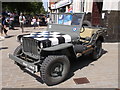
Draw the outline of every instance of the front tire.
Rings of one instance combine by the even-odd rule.
[[[15,50],[13,54],[13,55],[17,57],[21,55],[19,54],[22,54],[22,45],[19,45]],[[15,61],[14,63],[20,67],[22,69],[26,68]]]
[[[43,80],[46,84],[50,86],[53,85],[57,84],[61,82],[65,79],[69,72],[70,67],[70,63],[67,57],[63,55],[64,56],[48,56],[43,62],[40,70],[41,72],[41,76]]]
[[[15,56],[17,56],[21,54],[22,52],[22,45],[19,45],[15,50],[13,54]]]

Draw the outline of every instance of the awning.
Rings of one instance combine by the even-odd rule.
[[[61,0],[55,4],[56,8],[58,8],[68,5],[72,3],[72,0]]]
[[[88,13],[89,12],[93,13],[92,12],[93,4],[93,0],[85,0],[84,12]]]
[[[118,8],[119,5],[118,5],[120,1],[120,0],[103,0],[103,9],[101,10],[106,11],[106,10],[111,11],[111,10],[114,11],[112,10],[116,11],[120,10],[119,6]]]

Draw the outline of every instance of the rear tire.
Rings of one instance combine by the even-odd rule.
[[[102,53],[102,42],[103,41],[100,40],[96,41],[95,49],[93,51],[90,56],[91,56],[93,60],[96,60],[101,57]]]
[[[63,81],[63,79],[64,81],[69,72],[70,67],[70,63],[67,57],[63,55],[64,56],[49,56],[43,61],[40,71],[41,71],[41,75],[42,79],[46,84],[50,86],[53,85],[57,84]]]

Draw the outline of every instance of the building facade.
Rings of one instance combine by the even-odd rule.
[[[102,5],[104,3],[100,2],[93,2],[93,0],[57,0],[53,2],[54,1],[50,0],[51,2],[49,3],[50,9],[50,13],[75,13],[86,12],[86,18],[85,16],[86,22],[85,24],[88,25],[92,25],[99,26],[100,24],[101,17]]]
[[[86,14],[84,19],[83,24],[87,26],[95,26],[99,27],[97,26],[107,27],[108,29],[108,35],[107,40],[110,41],[119,41],[118,36],[120,36],[118,32],[120,31],[119,29],[120,29],[118,24],[120,24],[120,20],[119,16],[120,12],[118,2],[120,1],[118,0],[113,0],[115,1],[109,0],[49,0],[53,2],[49,2],[50,9],[49,12],[52,13],[76,13],[85,12]]]

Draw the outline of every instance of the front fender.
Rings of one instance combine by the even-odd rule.
[[[18,35],[17,37],[17,41],[21,43],[22,42],[21,39],[23,36],[28,35],[30,34],[21,34],[23,35]]]
[[[70,56],[75,57],[76,56],[73,48],[73,44],[69,43],[63,43],[65,44],[60,44],[52,47],[44,48],[42,49],[41,53],[43,56],[54,55],[65,55],[69,57],[72,57]]]
[[[60,44],[52,47],[44,48],[43,51],[56,51],[64,49],[71,47],[73,47],[73,44],[69,43],[63,43],[65,44]]]

